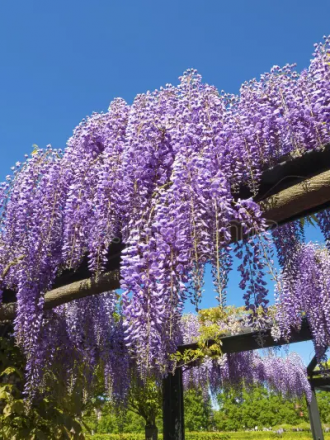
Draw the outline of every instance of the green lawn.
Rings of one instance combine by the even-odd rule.
[[[211,432],[209,433],[200,432],[196,433],[186,433],[186,440],[269,440],[273,439],[294,440],[311,440],[312,436],[311,433],[305,432],[295,432],[293,433],[287,432],[282,435],[278,435],[270,432],[243,432],[215,433]],[[140,434],[124,434],[120,435],[114,434],[98,434],[88,438],[92,440],[144,440],[144,435]],[[330,433],[325,435],[325,440],[330,440]],[[162,440],[162,435],[159,435],[159,440]]]
[[[230,439],[233,440],[255,440],[259,439],[266,440],[274,439],[293,440],[297,439],[298,440],[312,440],[312,434],[307,432],[292,432],[294,433],[286,432],[280,436],[273,433],[263,432],[239,432],[237,433],[230,433]],[[325,434],[325,439],[330,440],[330,434]]]

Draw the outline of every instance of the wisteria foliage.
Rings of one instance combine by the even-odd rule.
[[[243,84],[238,96],[228,94],[202,82],[201,77],[195,70],[185,71],[178,86],[171,85],[137,96],[131,106],[121,99],[114,99],[106,113],[96,113],[82,121],[75,130],[65,150],[37,149],[23,164],[17,163],[13,173],[0,188],[0,290],[11,289],[17,292],[17,316],[15,322],[15,334],[28,359],[27,376],[31,389],[41,380],[43,367],[52,364],[60,354],[56,345],[76,354],[62,360],[68,374],[75,369],[75,355],[89,366],[89,373],[100,359],[111,389],[115,372],[126,372],[131,358],[135,360],[142,375],[152,368],[165,375],[170,367],[169,354],[174,352],[180,339],[180,321],[185,301],[189,299],[198,307],[202,295],[205,263],[210,263],[220,308],[226,304],[226,285],[232,262],[230,225],[239,224],[243,226],[243,239],[234,246],[235,255],[243,260],[239,269],[246,307],[255,315],[260,308],[266,310],[268,301],[265,277],[268,262],[264,259],[272,239],[266,235],[266,224],[259,206],[251,199],[238,198],[240,188],[248,186],[252,194],[257,193],[262,170],[277,163],[284,156],[299,156],[311,150],[321,150],[330,140],[330,37],[321,44],[317,44],[309,68],[298,74],[293,65],[274,66],[269,73]],[[120,319],[114,317],[114,293],[77,301],[43,313],[44,295],[64,269],[76,270],[87,254],[90,270],[97,276],[104,269],[110,244],[121,239],[125,247],[122,258]],[[328,307],[324,286],[317,285],[323,299],[310,298],[302,307],[292,297],[300,294],[296,286],[286,295],[290,276],[296,280],[295,270],[304,271],[306,279],[317,264],[323,276],[327,276],[327,259],[306,256],[314,252],[310,246],[299,251],[299,233],[283,228],[274,234],[284,272],[279,297],[284,301],[279,316],[281,332],[289,332],[290,323],[298,324],[303,308],[324,300],[323,307]],[[329,317],[320,318],[316,309],[309,314],[317,346],[329,342]],[[305,251],[304,258],[288,262],[287,246],[291,248],[292,239],[299,255]],[[329,234],[329,222],[326,218],[321,224],[325,234]],[[291,301],[294,306],[292,312],[284,305]],[[306,297],[309,281],[303,286]],[[315,261],[310,268],[307,258]]]

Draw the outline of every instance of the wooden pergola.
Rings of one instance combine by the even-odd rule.
[[[247,187],[240,188],[237,198],[245,199],[251,197],[260,204],[270,229],[275,227],[320,211],[330,207],[330,145],[326,145],[322,150],[307,152],[297,158],[285,157],[278,164],[263,171],[257,195],[253,195]],[[95,278],[88,268],[87,255],[77,271],[66,270],[61,273],[54,284],[53,289],[45,294],[44,309],[48,310],[65,303],[85,297],[120,288],[120,270],[121,252],[125,246],[119,241],[112,243],[109,249],[107,265],[103,274]],[[164,381],[164,440],[184,440],[182,373],[182,368],[177,368],[174,375],[169,375]],[[261,348],[256,341],[254,332],[249,332],[222,338],[222,353],[233,353]],[[0,321],[11,321],[15,318],[16,304],[16,291],[6,290],[3,293],[3,303],[0,307]],[[323,437],[315,395],[309,407],[314,439],[323,439]],[[305,341],[312,339],[307,323],[303,323],[300,331],[293,330],[290,343]],[[314,370],[316,363],[313,368],[309,367],[309,372],[313,389],[318,388],[329,389],[330,383],[325,378],[315,377]],[[269,347],[287,344],[286,340],[276,341],[272,340],[270,329],[264,335],[264,347]],[[232,240],[236,241],[242,238],[240,226],[232,224]],[[193,346],[192,345],[178,347],[181,351]]]
[[[175,375],[169,375],[163,382],[163,430],[164,440],[184,440],[184,413],[183,398],[182,367],[176,368]],[[292,343],[304,342],[312,339],[312,335],[310,329],[306,320],[303,320],[300,330],[292,329],[291,337],[289,341],[285,339],[274,340],[271,335],[271,328],[264,331],[262,335],[262,346],[260,343],[259,332],[246,328],[244,332],[230,336],[224,336],[220,338],[221,342],[221,349],[223,354],[235,353],[249,351],[264,348],[276,347]],[[330,392],[330,376],[322,376],[320,371],[315,371],[318,362],[315,355],[307,368],[307,372],[312,390],[312,398],[311,402],[307,402],[312,432],[314,440],[324,440],[322,426],[316,398],[315,389],[321,389]],[[183,353],[186,349],[197,349],[199,344],[186,344],[178,347],[178,350]],[[208,344],[212,345],[215,341],[210,340]],[[330,371],[324,371],[325,374],[330,372]]]

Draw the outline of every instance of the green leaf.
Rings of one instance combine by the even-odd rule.
[[[22,380],[23,378],[23,376],[21,372],[15,367],[14,367],[10,366],[12,367],[7,367],[2,373],[1,371],[0,377],[5,376],[3,375],[17,374]]]
[[[45,434],[45,433],[38,429],[38,430],[35,431],[35,438],[39,440],[45,440],[49,439],[48,435]]]
[[[12,415],[12,406],[11,404],[7,404],[3,410],[3,414],[5,418],[10,417],[8,416]]]
[[[6,418],[14,414],[20,414],[18,415],[24,414],[25,409],[23,400],[16,400],[6,405],[3,411],[3,413],[5,417]]]
[[[318,220],[315,214],[313,214],[311,215],[306,217],[307,222],[312,226],[315,227],[318,225]]]
[[[10,395],[12,394],[14,387],[14,385],[12,384],[7,383],[1,386],[0,387],[0,396],[4,394],[2,393],[6,393],[5,392],[9,394]],[[2,398],[1,396],[0,399]]]
[[[37,144],[33,144],[32,147],[33,148],[32,155],[34,155],[38,152],[39,148]]]
[[[9,400],[10,396],[10,393],[6,392],[8,391],[2,390],[0,388],[0,400],[5,400],[5,401]]]

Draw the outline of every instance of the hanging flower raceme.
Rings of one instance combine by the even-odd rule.
[[[40,332],[40,342],[39,349],[41,353],[38,358],[43,364],[43,370],[48,373],[42,377],[38,386],[38,390],[42,390],[49,388],[49,371],[53,371],[61,385],[67,387],[68,392],[72,393],[78,383],[83,394],[82,398],[87,399],[95,386],[100,387],[101,373],[104,377],[105,390],[110,398],[120,405],[125,405],[130,382],[130,371],[134,364],[129,355],[124,339],[124,331],[122,321],[118,312],[116,295],[112,292],[106,292],[94,298],[86,298],[63,305],[45,313]]]
[[[13,262],[13,268],[8,272],[7,286],[17,286],[17,316],[15,322],[15,330],[16,338],[22,346],[27,357],[28,386],[32,388],[40,381],[43,355],[39,347],[42,322],[43,295],[51,286],[61,262],[62,228],[63,209],[66,191],[65,178],[65,169],[60,167],[61,156],[49,147],[44,151],[40,150],[16,173],[11,190],[11,196],[8,201],[2,230],[4,244],[2,251],[4,260]]]
[[[277,251],[278,259],[281,268],[288,270],[292,272],[296,261],[296,257],[301,245],[304,241],[304,234],[301,222],[295,221],[286,224],[282,226],[275,228],[272,232],[273,240]]]
[[[317,215],[318,224],[325,238],[327,247],[330,248],[330,212],[329,208],[317,213],[316,217]]]
[[[302,320],[305,316],[307,320],[313,336],[313,340],[316,348],[316,353],[324,353],[323,348],[330,345],[330,297],[329,293],[330,281],[330,255],[327,249],[315,244],[310,243],[302,245],[297,253],[295,263],[299,275],[293,285],[290,272],[284,270],[277,284],[277,320],[279,329],[281,330],[282,336],[289,337],[293,327],[300,328]]]
[[[111,104],[107,113],[103,114],[96,114],[84,121],[76,128],[73,136],[68,143],[68,147],[63,156],[62,166],[67,169],[68,177],[68,195],[66,201],[63,229],[63,260],[69,269],[78,267],[87,251],[89,255],[90,270],[99,273],[105,265],[108,248],[112,240],[120,238],[121,211],[120,206],[124,201],[125,193],[122,189],[122,172],[121,168],[124,149],[128,111],[128,107],[124,100],[118,99]]]

